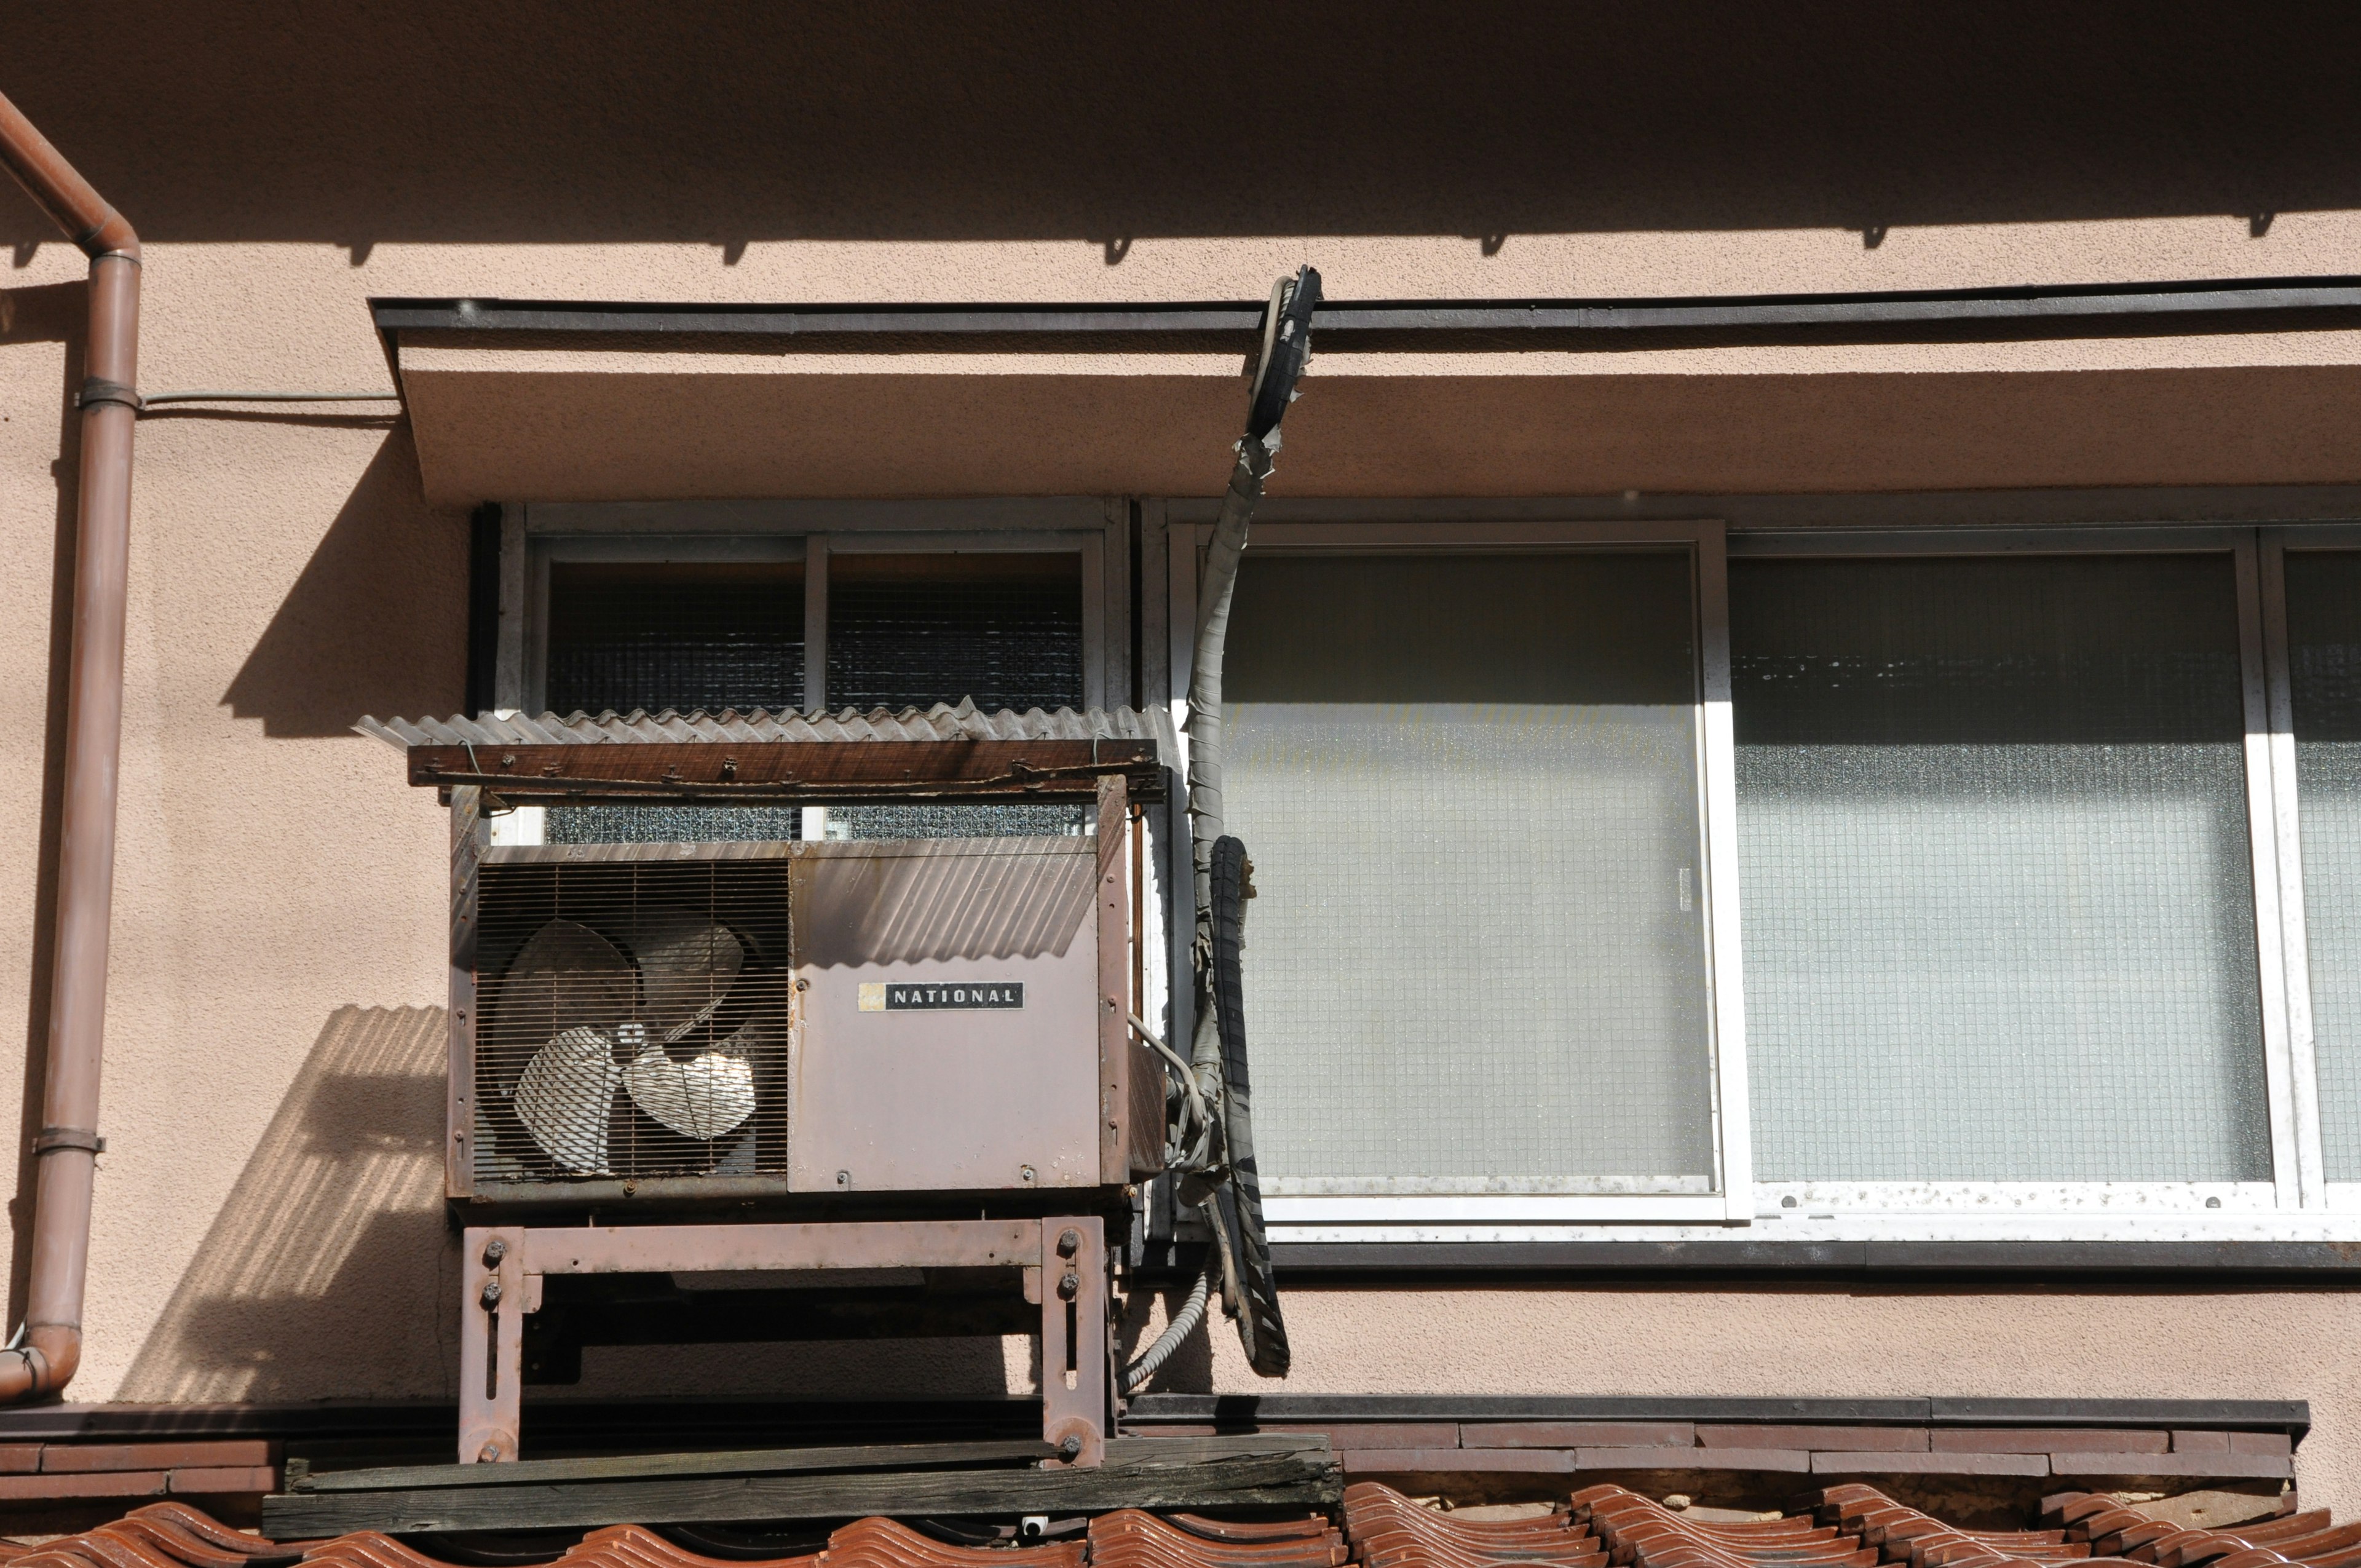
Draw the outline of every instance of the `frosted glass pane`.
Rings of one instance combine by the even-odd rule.
[[[2361,1181],[2361,553],[2303,551],[2285,557],[2310,983],[2325,1175],[2332,1181]]]
[[[1690,565],[1685,553],[1523,556],[1296,557],[1248,554],[1239,577],[1225,672],[1228,715],[1227,825],[1247,846],[1258,895],[1248,908],[1245,984],[1261,1169],[1272,1191],[1710,1190],[1714,1168],[1697,767],[1696,675]]]
[[[1766,1180],[2263,1180],[2270,1177],[2242,744],[2244,731],[2233,564],[2225,554],[2021,559],[1733,562],[1731,600],[1742,926],[1756,1175]]]

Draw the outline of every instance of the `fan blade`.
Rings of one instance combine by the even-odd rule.
[[[737,935],[696,911],[674,906],[642,910],[634,921],[629,940],[639,966],[642,1017],[652,1031],[668,1039],[680,1037],[710,1015],[734,982],[745,961],[745,948]]]
[[[743,1124],[755,1110],[756,1099],[752,1067],[746,1057],[725,1047],[682,1062],[674,1060],[658,1046],[638,1055],[625,1073],[625,1084],[633,1102],[652,1118],[683,1136],[708,1141],[723,1136]]]
[[[517,1114],[535,1142],[556,1164],[577,1174],[606,1174],[608,1162],[609,1120],[614,1091],[623,1073],[614,1061],[611,1038],[595,1028],[577,1027],[552,1038],[527,1064],[511,1096]]]
[[[631,1014],[634,993],[631,960],[588,926],[559,918],[543,926],[511,961],[500,981],[496,1001],[503,1035],[553,1038],[578,1029],[608,1030]]]

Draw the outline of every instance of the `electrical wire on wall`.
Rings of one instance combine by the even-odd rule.
[[[138,411],[144,412],[165,405],[210,402],[282,403],[293,404],[377,402],[401,402],[401,395],[399,391],[357,390],[316,392],[288,390],[234,391],[228,390],[184,390],[145,394],[139,398]]]
[[[1133,1018],[1133,1028],[1168,1061],[1181,1090],[1167,1166],[1180,1177],[1179,1201],[1202,1211],[1213,1240],[1204,1270],[1163,1334],[1120,1376],[1125,1393],[1145,1383],[1200,1323],[1217,1269],[1226,1314],[1235,1320],[1250,1365],[1263,1376],[1284,1376],[1290,1359],[1266,1241],[1252,1134],[1239,959],[1250,867],[1240,841],[1223,833],[1222,665],[1232,593],[1252,517],[1281,445],[1279,426],[1309,357],[1311,320],[1322,296],[1320,275],[1308,266],[1275,285],[1265,316],[1246,428],[1210,543],[1202,581],[1188,701],[1189,810],[1194,861],[1196,1028],[1186,1061]]]

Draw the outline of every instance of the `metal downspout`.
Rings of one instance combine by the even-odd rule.
[[[55,1394],[78,1368],[93,1199],[116,816],[136,382],[140,252],[136,233],[4,95],[0,97],[0,161],[91,260],[89,323],[82,383],[73,598],[54,960],[26,1324],[0,1358],[0,1403]]]

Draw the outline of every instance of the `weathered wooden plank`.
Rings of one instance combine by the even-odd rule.
[[[806,1448],[530,1460],[500,1464],[414,1465],[289,1475],[291,1492],[376,1491],[414,1488],[511,1486],[549,1482],[605,1481],[697,1475],[749,1475],[781,1473],[919,1468],[939,1465],[984,1465],[1041,1460],[1053,1456],[1053,1446],[1038,1440]]]
[[[1263,1506],[1333,1508],[1341,1499],[1341,1472],[1333,1456],[1290,1453],[1247,1455],[1197,1464],[1122,1464],[1090,1469],[968,1470],[720,1477],[283,1495],[263,1500],[263,1532],[277,1539],[315,1539],[361,1530],[405,1532],[527,1528],[591,1528],[613,1524],[847,1518],[869,1515],[1007,1515],[1047,1512],[1096,1512],[1123,1508],[1193,1508]]]
[[[1195,1464],[1246,1456],[1288,1454],[1326,1456],[1334,1450],[1331,1440],[1323,1431],[1268,1431],[1252,1433],[1202,1435],[1154,1435],[1121,1437],[1108,1441],[1105,1450],[1107,1464],[1127,1466]]]
[[[1130,774],[1135,794],[1148,799],[1159,794],[1162,781],[1153,741],[1126,740],[992,740],[818,742],[645,742],[606,744],[420,746],[408,751],[410,783],[418,785],[487,784],[509,800],[557,796],[582,790],[671,795],[691,792],[711,798],[778,798],[868,789],[889,795],[913,792],[1005,794],[1033,798],[1094,800],[1099,775]]]

